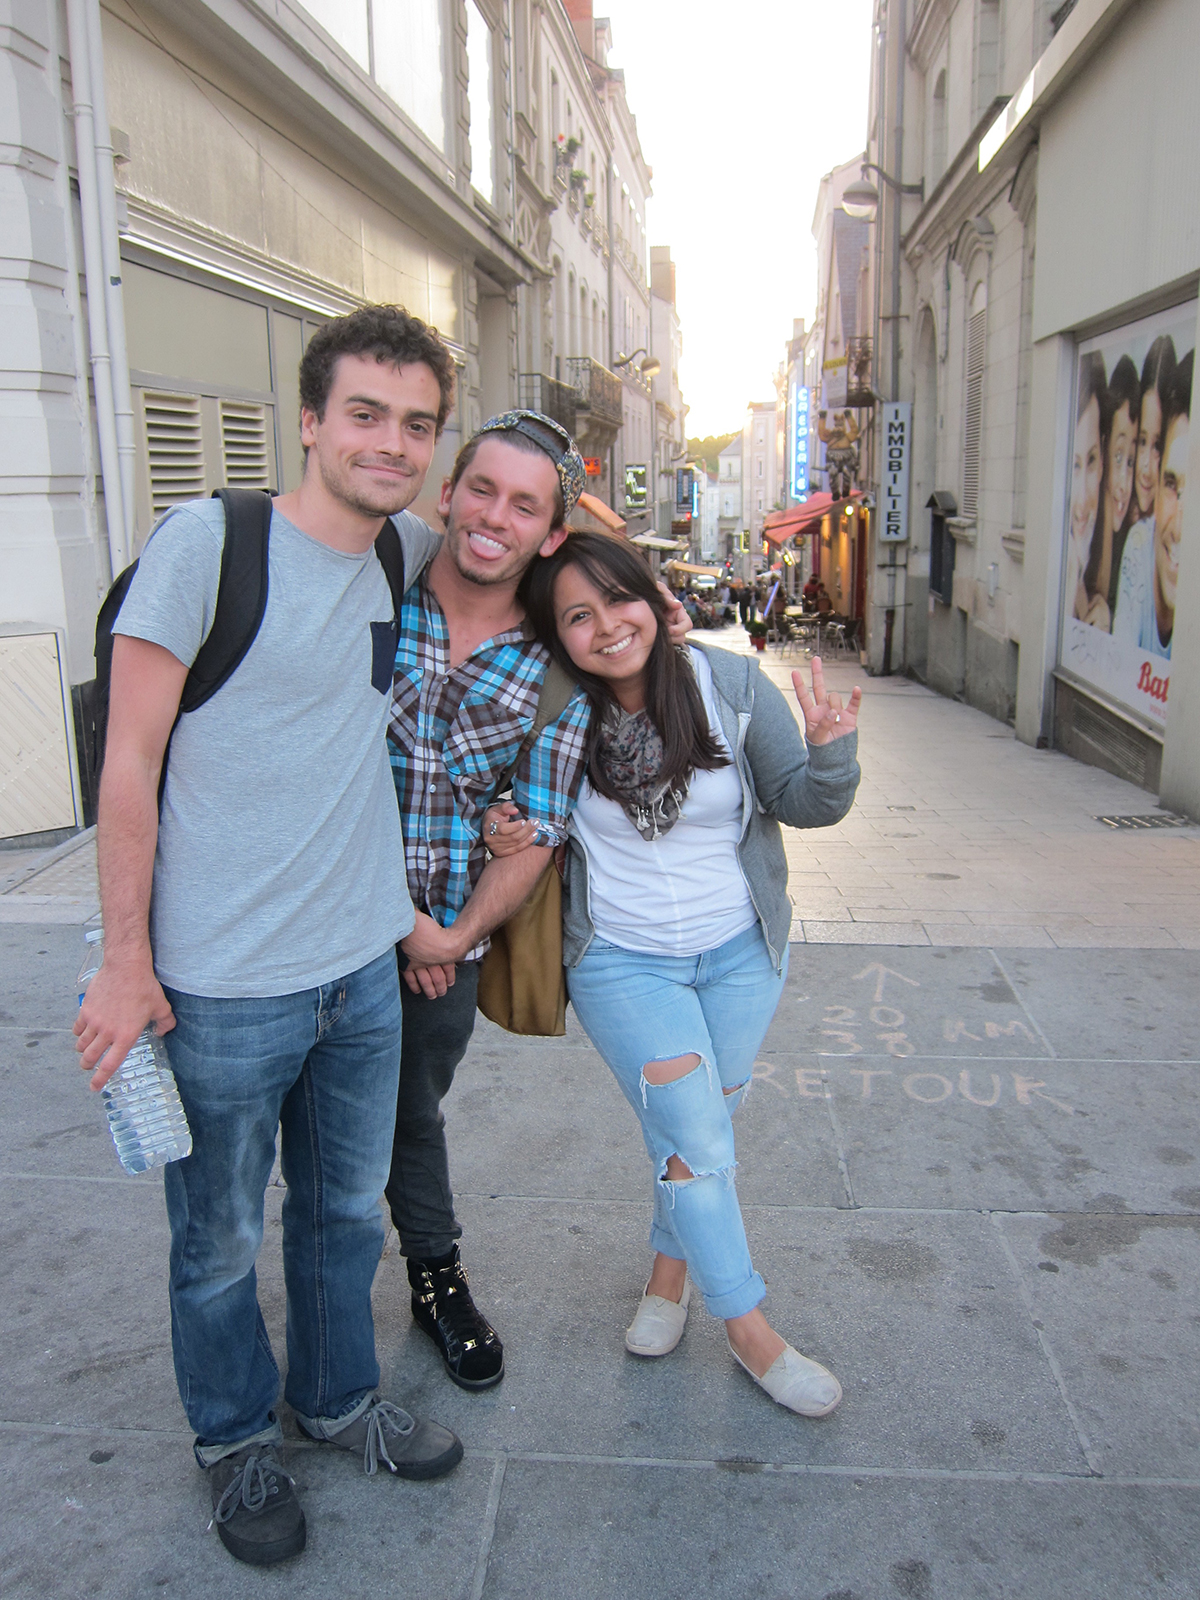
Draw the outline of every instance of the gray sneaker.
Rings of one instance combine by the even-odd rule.
[[[291,1476],[282,1469],[274,1444],[253,1444],[222,1458],[207,1468],[212,1497],[213,1521],[223,1544],[236,1559],[254,1565],[269,1566],[302,1552],[306,1544],[306,1525]]]
[[[416,1419],[400,1407],[377,1396],[348,1424],[335,1430],[332,1425],[318,1423],[316,1431],[297,1418],[298,1425],[309,1438],[361,1453],[366,1474],[375,1475],[381,1460],[393,1474],[409,1479],[422,1480],[439,1477],[453,1469],[462,1460],[463,1446],[454,1433],[432,1421]]]

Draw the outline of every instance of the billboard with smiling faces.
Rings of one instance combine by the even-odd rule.
[[[1166,722],[1177,581],[1181,547],[1197,307],[1195,301],[1080,344],[1073,409],[1064,548],[1064,581],[1060,665],[1069,675],[1126,710],[1148,728],[1161,734]]]

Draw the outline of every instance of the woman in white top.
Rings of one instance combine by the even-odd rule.
[[[775,1400],[805,1416],[826,1416],[842,1397],[836,1377],[773,1332],[761,1309],[765,1284],[752,1265],[737,1197],[731,1113],[743,1095],[786,979],[789,908],[779,818],[800,825],[833,824],[849,809],[858,780],[855,723],[862,692],[856,688],[847,705],[824,691],[820,661],[814,660],[811,694],[793,673],[808,743],[781,693],[750,659],[718,650],[672,646],[666,631],[661,597],[642,555],[622,541],[591,533],[572,533],[558,552],[531,567],[521,598],[539,638],[582,685],[593,703],[586,776],[573,816],[564,919],[564,954],[574,1010],[639,1118],[654,1174],[653,1269],[625,1343],[637,1356],[666,1356],[681,1338],[693,1280],[712,1314],[724,1319],[733,1356]],[[525,847],[535,826],[489,812],[487,842],[498,854]]]

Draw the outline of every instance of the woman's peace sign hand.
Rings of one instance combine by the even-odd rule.
[[[848,704],[843,706],[840,694],[825,689],[822,661],[817,655],[811,661],[811,692],[806,688],[801,671],[792,671],[792,680],[796,696],[804,716],[806,742],[811,745],[826,744],[855,730],[863,692],[857,685],[853,690]]]

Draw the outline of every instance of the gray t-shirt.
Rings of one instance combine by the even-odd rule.
[[[392,684],[391,635],[393,608],[390,589],[375,554],[347,555],[309,537],[276,512],[270,529],[268,601],[259,633],[237,670],[205,705],[181,717],[171,740],[155,860],[150,926],[156,973],[164,984],[188,993],[221,998],[266,997],[306,990],[350,974],[378,957],[413,928],[397,803],[385,739]],[[152,534],[113,630],[161,645],[190,667],[213,622],[224,534],[222,504],[213,498],[179,507]],[[418,517],[397,516],[410,580],[438,546],[439,539]]]

